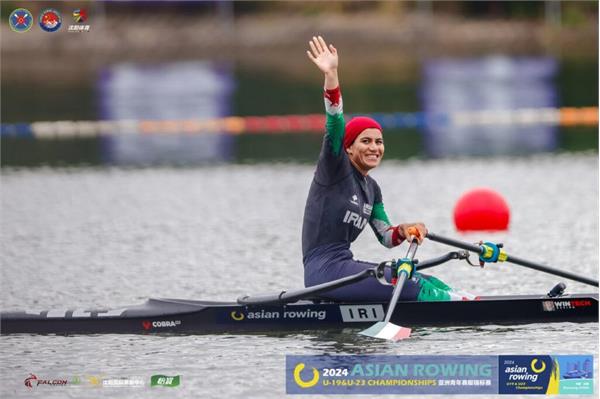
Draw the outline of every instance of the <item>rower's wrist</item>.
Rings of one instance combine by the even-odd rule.
[[[326,90],[332,90],[336,89],[339,85],[339,80],[338,78],[337,69],[333,69],[328,71],[324,73],[325,79],[325,85],[324,85]]]
[[[404,225],[398,225],[397,227],[398,233],[400,240],[400,242],[403,242],[407,238],[404,233],[403,226]]]

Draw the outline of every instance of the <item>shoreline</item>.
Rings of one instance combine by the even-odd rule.
[[[573,27],[548,25],[541,21],[519,20],[475,20],[442,15],[425,16],[420,14],[388,15],[361,13],[352,15],[324,14],[316,16],[272,14],[234,18],[185,17],[185,23],[174,26],[174,16],[169,14],[153,16],[151,25],[142,13],[134,17],[126,14],[110,15],[90,21],[91,31],[86,33],[69,33],[66,28],[51,34],[33,28],[30,32],[19,34],[12,32],[6,23],[1,24],[2,44],[2,80],[19,81],[45,80],[50,77],[69,82],[79,81],[97,73],[104,66],[119,62],[153,63],[205,59],[235,64],[247,68],[265,71],[284,71],[301,80],[313,77],[312,71],[302,63],[306,43],[313,34],[321,34],[342,51],[346,59],[352,59],[354,78],[371,73],[374,65],[389,65],[403,73],[409,73],[421,59],[432,57],[466,57],[503,54],[510,55],[543,55],[561,58],[598,59],[598,26],[590,21],[583,26]]]

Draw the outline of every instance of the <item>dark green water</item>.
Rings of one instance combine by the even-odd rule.
[[[102,120],[99,89],[96,77],[92,76],[82,82],[72,85],[58,79],[32,85],[2,77],[2,123],[8,123],[62,120]],[[237,66],[231,69],[234,86],[228,105],[231,114],[240,116],[319,113],[323,112],[320,78],[316,77],[313,82],[282,76],[274,77],[272,72]],[[345,112],[416,112],[421,110],[420,88],[423,80],[416,69],[404,80],[395,76],[377,75],[343,80]],[[2,138],[2,166],[20,166],[78,164],[98,165],[105,163],[102,139],[35,140]],[[228,161],[238,162],[285,161],[312,162],[316,159],[321,140],[320,134],[273,134],[242,135],[234,139]],[[593,59],[561,61],[556,75],[551,83],[555,89],[557,106],[598,106],[598,61]],[[386,158],[403,159],[409,157],[424,157],[423,133],[417,129],[387,129],[386,134]],[[598,148],[597,127],[558,128],[558,151],[580,151]]]

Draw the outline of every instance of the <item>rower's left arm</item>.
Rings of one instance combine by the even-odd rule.
[[[373,179],[374,187],[374,202],[369,222],[380,243],[386,247],[391,248],[400,244],[404,241],[404,237],[402,235],[402,231],[396,226],[392,226],[388,217],[385,211],[381,190],[378,184]]]
[[[383,202],[375,202],[374,204],[369,222],[380,243],[386,247],[391,248],[400,245],[404,240],[402,233],[398,226],[392,226],[386,213]]]

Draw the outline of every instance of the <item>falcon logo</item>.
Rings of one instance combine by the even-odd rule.
[[[29,377],[27,377],[24,381],[25,386],[26,386],[31,389],[35,385],[32,385],[32,381],[33,383],[33,384],[37,385],[37,381],[38,379],[36,375],[30,373]]]

